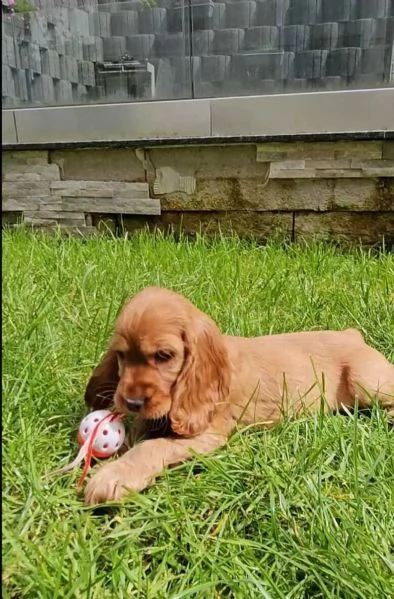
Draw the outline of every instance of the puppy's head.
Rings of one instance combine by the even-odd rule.
[[[114,399],[116,408],[123,413],[138,412],[142,418],[153,421],[166,417],[170,420],[172,429],[176,434],[189,436],[197,434],[207,428],[216,403],[226,399],[229,391],[230,369],[226,350],[220,333],[214,322],[183,297],[168,290],[157,288],[148,288],[138,294],[123,308],[117,320],[110,348],[117,361],[119,380]]]

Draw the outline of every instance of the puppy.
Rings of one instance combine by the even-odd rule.
[[[126,304],[119,315],[108,351],[93,373],[86,388],[85,399],[89,406],[96,409],[114,405],[120,413],[136,413],[136,422],[151,438],[137,444],[118,459],[99,467],[86,487],[85,498],[87,505],[119,499],[130,491],[140,491],[148,486],[165,467],[183,462],[190,457],[190,452],[208,453],[223,445],[236,424],[272,426],[282,418],[316,411],[322,408],[328,411],[354,407],[356,400],[360,408],[370,407],[374,398],[394,417],[394,367],[377,351],[367,345],[357,330],[303,332],[251,338],[224,336],[212,320],[181,295],[162,288],[147,288],[139,293]]]

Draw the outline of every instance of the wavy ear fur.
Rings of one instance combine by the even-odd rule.
[[[97,409],[106,409],[112,405],[114,393],[119,381],[118,366],[118,360],[114,351],[108,350],[104,357],[93,372],[85,391],[85,401],[90,408]]]
[[[214,322],[206,316],[202,314],[195,318],[190,329],[185,332],[185,342],[186,358],[184,366],[174,386],[172,407],[169,415],[173,431],[177,434],[184,436],[194,436],[204,431],[208,426],[214,410],[217,403],[226,399],[229,393],[230,379],[230,366],[228,357],[221,333]]]

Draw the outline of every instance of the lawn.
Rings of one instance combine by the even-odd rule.
[[[3,594],[4,598],[142,598],[150,599],[213,598],[342,598],[385,599],[394,596],[394,435],[384,413],[375,408],[370,415],[312,417],[298,421],[286,421],[272,431],[252,430],[237,431],[225,448],[210,456],[195,459],[164,474],[150,490],[131,497],[119,508],[98,512],[85,507],[75,488],[78,473],[47,480],[45,474],[76,455],[76,430],[85,410],[82,396],[89,373],[103,351],[116,314],[125,299],[146,285],[164,285],[183,293],[214,318],[227,334],[255,335],[306,329],[358,327],[372,344],[394,362],[394,255],[357,250],[346,251],[320,244],[284,246],[273,242],[263,247],[233,239],[179,241],[143,233],[127,240],[102,238],[80,239],[51,238],[21,230],[3,234]]]

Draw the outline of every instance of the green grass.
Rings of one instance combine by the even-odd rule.
[[[48,480],[43,475],[76,455],[75,433],[85,409],[82,398],[88,375],[105,347],[115,316],[125,298],[147,285],[164,285],[183,293],[214,318],[227,333],[253,335],[305,329],[359,327],[368,341],[394,361],[394,255],[344,251],[323,245],[284,247],[274,243],[261,247],[234,239],[209,242],[199,238],[194,243],[141,234],[129,240],[97,238],[87,240],[50,238],[20,230],[3,236],[3,596],[17,598],[204,598],[385,598],[394,597],[394,437],[384,413],[375,408],[369,417],[318,416],[282,424],[272,431],[238,431],[225,448],[208,457],[196,458],[162,476],[154,487],[104,514],[85,508],[74,487],[79,473]]]

